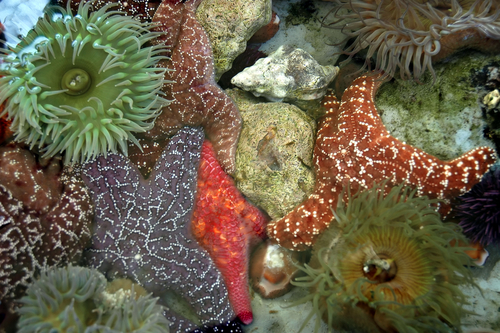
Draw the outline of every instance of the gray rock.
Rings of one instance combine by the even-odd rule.
[[[423,76],[424,84],[419,84],[413,81],[405,81],[398,78],[382,85],[376,97],[375,102],[384,124],[393,136],[400,140],[419,148],[432,155],[443,160],[451,160],[476,147],[483,146],[493,147],[493,143],[483,134],[486,124],[479,101],[483,100],[485,92],[477,88],[473,82],[471,74],[489,64],[500,61],[500,55],[487,55],[475,52],[453,55],[445,62],[439,63],[434,66],[437,78],[434,84],[430,73]]]

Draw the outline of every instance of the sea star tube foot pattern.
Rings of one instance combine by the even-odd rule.
[[[83,166],[83,178],[90,190],[96,206],[96,228],[93,238],[93,244],[87,255],[89,265],[100,270],[110,279],[117,277],[127,277],[138,283],[158,297],[170,293],[180,296],[192,309],[203,326],[210,326],[231,320],[235,315],[229,303],[227,289],[222,277],[208,253],[198,245],[191,233],[191,221],[196,191],[196,180],[204,134],[201,129],[183,128],[170,140],[155,166],[149,178],[145,180],[134,165],[124,156],[109,153],[107,159],[102,156]],[[165,315],[171,323],[171,330],[175,332],[188,332],[194,330],[198,325],[168,309]]]
[[[156,118],[154,128],[138,137],[142,147],[142,152],[138,152],[136,148],[130,147],[132,160],[140,167],[142,172],[147,173],[159,152],[156,146],[184,126],[202,126],[208,139],[212,142],[217,158],[226,172],[230,174],[234,173],[236,148],[241,128],[241,117],[235,104],[215,82],[213,55],[208,36],[201,25],[196,19],[195,11],[201,0],[166,0],[161,3],[154,16],[153,23],[157,24],[156,30],[165,33],[156,39],[156,43],[167,45],[171,50],[170,59],[158,62],[158,67],[167,67],[163,89],[166,99],[173,101],[168,106],[164,107],[161,114]]]
[[[325,230],[334,218],[332,211],[337,205],[338,197],[347,184],[354,192],[361,188],[368,188],[387,179],[394,185],[404,183],[412,187],[416,187],[420,196],[426,196],[445,200],[439,207],[440,213],[445,216],[450,210],[449,201],[470,190],[497,159],[495,152],[490,147],[481,147],[474,149],[455,159],[447,162],[440,160],[391,136],[384,126],[375,106],[374,99],[377,90],[383,82],[378,74],[359,77],[353,81],[350,87],[345,90],[340,104],[333,95],[328,95],[323,102],[328,111],[319,123],[314,155],[316,178],[315,190],[304,202],[280,220],[270,222],[267,227],[268,235],[284,247],[295,250],[303,250],[312,245],[320,233]]]

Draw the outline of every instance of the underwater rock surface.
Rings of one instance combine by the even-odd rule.
[[[243,120],[242,132],[236,155],[236,169],[235,178],[238,189],[244,193],[252,203],[265,210],[273,220],[281,217],[298,204],[304,200],[314,187],[314,175],[312,169],[312,151],[314,144],[315,122],[302,111],[293,105],[285,103],[258,103],[256,98],[238,89],[231,89],[226,92],[238,103]]]
[[[196,11],[196,17],[207,33],[209,37],[214,57],[215,78],[217,82],[222,75],[231,68],[233,61],[237,56],[245,51],[247,45],[247,41],[253,36],[256,31],[270,22],[272,15],[272,0],[203,0]]]
[[[450,160],[456,158],[471,149],[480,146],[493,146],[492,142],[483,136],[486,125],[479,102],[484,93],[474,85],[472,73],[479,70],[488,64],[500,60],[500,56],[490,56],[470,51],[465,53],[453,56],[446,62],[433,65],[437,75],[436,83],[432,84],[432,78],[429,72],[424,76],[426,84],[421,84],[411,81],[405,81],[398,78],[383,85],[375,98],[375,102],[385,126],[391,134],[400,140],[417,147],[443,160]]]

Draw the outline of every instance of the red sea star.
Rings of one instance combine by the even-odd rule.
[[[164,0],[158,8],[152,21],[158,24],[157,30],[165,33],[155,41],[173,47],[169,59],[159,63],[159,67],[166,67],[172,70],[166,72],[165,79],[171,82],[164,85],[164,90],[167,99],[172,100],[171,104],[164,108],[156,120],[154,128],[141,137],[147,141],[140,140],[146,154],[140,154],[138,162],[134,152],[138,151],[132,147],[131,159],[148,174],[162,150],[161,143],[184,126],[202,126],[208,139],[213,143],[218,159],[227,173],[233,173],[234,169],[236,146],[241,128],[241,119],[238,109],[232,101],[216,83],[214,79],[213,57],[209,39],[202,27],[195,17],[195,11],[201,0]]]
[[[314,155],[316,178],[315,190],[304,203],[297,207],[280,220],[270,222],[267,227],[268,236],[277,240],[280,245],[296,250],[302,250],[314,243],[319,233],[326,229],[334,217],[331,209],[336,207],[338,197],[344,187],[349,184],[353,192],[361,188],[368,188],[375,182],[380,182],[389,177],[394,184],[405,182],[410,186],[417,186],[419,195],[448,200],[466,192],[475,184],[494,162],[496,158],[493,150],[488,147],[479,147],[449,162],[444,162],[420,150],[397,140],[389,134],[378,115],[374,102],[375,93],[383,81],[376,81],[379,76],[363,76],[353,81],[352,85],[345,90],[340,105],[333,95],[327,98],[325,104],[328,110],[318,125],[318,132]],[[444,215],[449,211],[449,205],[443,205],[439,208]]]
[[[212,145],[209,141],[205,141],[202,148],[201,159],[198,175],[198,184],[195,210],[192,219],[192,231],[199,244],[207,250],[222,274],[228,288],[229,298],[235,312],[244,324],[249,324],[253,318],[250,301],[248,278],[248,263],[250,247],[261,238],[265,237],[265,226],[268,218],[258,209],[247,202],[235,186],[233,180],[222,169],[215,157]]]

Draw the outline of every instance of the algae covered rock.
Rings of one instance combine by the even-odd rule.
[[[316,125],[314,121],[297,107],[286,103],[262,103],[256,98],[238,89],[231,89],[226,92],[235,100],[239,107],[243,121],[243,125],[236,155],[236,169],[235,178],[237,186],[252,202],[263,209],[274,219],[280,218],[302,201],[312,192],[314,185],[314,178],[312,160],[312,155]]]
[[[383,122],[392,135],[400,140],[417,147],[443,160],[451,160],[472,149],[479,146],[492,146],[491,142],[484,137],[484,129],[486,125],[482,112],[480,103],[483,99],[484,93],[474,85],[472,72],[478,71],[499,56],[494,57],[474,52],[467,52],[450,57],[447,62],[436,64],[435,68],[437,79],[433,85],[431,75],[424,75],[424,85],[411,81],[405,81],[397,78],[392,82],[384,84],[380,89],[375,100]]]
[[[214,59],[216,81],[227,71],[231,68],[234,59],[246,49],[246,43],[253,35],[259,29],[270,22],[272,15],[272,0],[254,0],[250,1],[240,0],[204,0],[199,6],[196,13],[197,20],[199,21],[209,36],[213,51]]]

